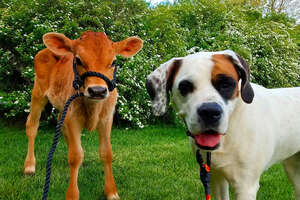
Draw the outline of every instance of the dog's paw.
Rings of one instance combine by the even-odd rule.
[[[120,198],[117,193],[112,195],[111,195],[107,197],[107,200],[120,200]]]

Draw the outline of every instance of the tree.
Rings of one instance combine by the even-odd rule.
[[[290,17],[292,17],[296,19],[297,23],[300,23],[300,1],[298,0],[226,0],[222,1],[225,2],[229,2],[234,4],[249,5],[254,7],[258,7],[263,9],[265,14],[266,13],[274,12],[281,13],[285,13]]]

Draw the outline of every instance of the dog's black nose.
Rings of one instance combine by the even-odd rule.
[[[204,103],[197,109],[197,113],[201,119],[205,124],[206,125],[212,125],[218,122],[221,118],[223,111],[220,105],[216,103]]]
[[[93,87],[89,87],[88,89],[88,93],[89,93],[91,97],[102,98],[106,97],[107,93],[107,89],[106,87],[102,87],[97,86]]]

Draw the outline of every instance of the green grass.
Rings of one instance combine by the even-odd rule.
[[[202,186],[199,180],[199,170],[194,157],[191,152],[187,138],[183,129],[179,128],[158,126],[138,130],[114,129],[112,133],[112,143],[114,155],[113,167],[115,179],[120,197],[124,200],[183,200],[204,199]],[[54,129],[48,130],[40,130],[36,140],[36,146],[37,170],[35,176],[25,176],[23,173],[23,164],[27,149],[27,141],[24,129],[14,128],[2,128],[0,130],[0,200],[30,200],[41,199],[42,191],[44,182],[46,159],[52,140]],[[85,154],[83,165],[80,169],[78,180],[81,200],[101,200],[106,199],[103,192],[104,178],[104,171],[98,155],[98,141],[96,133],[83,132],[82,143]],[[258,195],[259,200],[283,199],[285,200],[294,199],[292,187],[285,175],[281,165],[276,165],[263,174],[260,184],[261,186]],[[68,185],[69,171],[67,160],[67,149],[62,137],[53,158],[51,184],[49,196],[48,200],[55,200],[64,199],[66,190]]]

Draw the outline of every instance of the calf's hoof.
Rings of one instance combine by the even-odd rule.
[[[26,175],[33,175],[35,172],[35,166],[27,166],[26,168],[25,166],[24,173]]]
[[[111,195],[107,197],[107,200],[120,200],[120,198],[117,193],[112,195]]]

